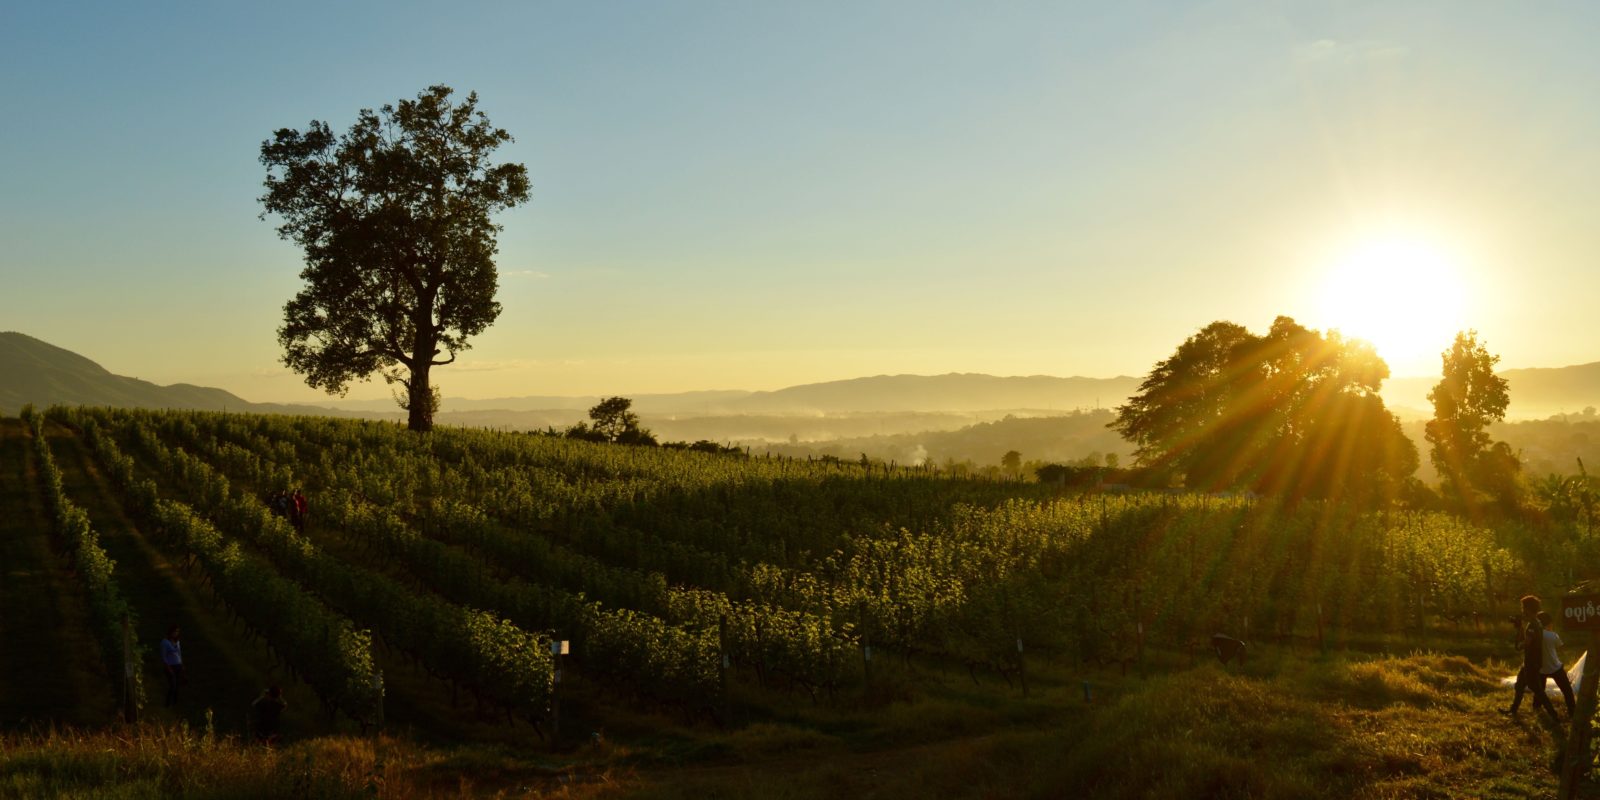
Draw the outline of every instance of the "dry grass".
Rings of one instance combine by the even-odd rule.
[[[1498,683],[1504,664],[1481,665],[1460,656],[1421,653],[1408,656],[1326,660],[1290,657],[1237,672],[1210,664],[1142,679],[1099,676],[1094,704],[1084,703],[1077,683],[1057,681],[1027,700],[999,691],[956,691],[877,709],[821,709],[785,720],[757,722],[731,732],[700,730],[694,738],[619,746],[601,738],[556,756],[493,744],[434,749],[386,737],[379,762],[372,739],[328,736],[270,750],[183,729],[142,728],[133,733],[58,731],[0,737],[0,795],[100,797],[390,797],[527,796],[587,798],[928,798],[1088,797],[1105,798],[1517,798],[1550,795],[1555,737],[1531,713],[1512,721],[1495,712],[1509,697]]]

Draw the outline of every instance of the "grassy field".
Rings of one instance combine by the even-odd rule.
[[[1524,798],[1553,795],[1555,780],[1550,769],[1560,729],[1525,713],[1514,720],[1498,713],[1509,697],[1498,681],[1510,665],[1435,653],[1400,656],[1283,656],[1259,659],[1241,670],[1210,663],[1144,677],[1079,672],[1093,694],[1053,673],[1030,699],[929,676],[925,695],[870,711],[796,705],[785,715],[727,731],[632,719],[641,729],[573,741],[555,751],[489,744],[440,746],[405,738],[313,737],[270,750],[189,728],[165,726],[9,734],[0,753],[0,791],[10,796],[72,795],[134,797],[370,796],[507,796],[695,798],[972,797]]]

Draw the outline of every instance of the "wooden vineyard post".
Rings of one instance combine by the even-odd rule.
[[[1025,665],[1023,641],[1020,635],[1016,639],[1016,646],[1018,673],[1021,686],[1024,697],[1029,696],[1029,689],[1027,679],[1027,674]]]
[[[1580,473],[1587,536],[1592,538],[1594,534],[1594,504],[1591,492],[1589,477],[1580,456],[1577,461]]]
[[[1319,649],[1322,655],[1326,655],[1326,647],[1324,635],[1324,625],[1322,604],[1318,603],[1316,607],[1316,630]]]
[[[1143,651],[1144,649],[1144,631],[1143,622],[1136,623],[1136,638],[1135,659],[1138,666],[1138,671],[1141,677],[1144,673]]]
[[[718,661],[719,686],[723,707],[723,721],[726,726],[732,727],[731,699],[729,695],[727,673],[730,664],[727,649],[726,615],[720,613],[718,629],[719,642]]]
[[[124,719],[128,724],[136,723],[138,718],[137,699],[137,689],[135,681],[135,674],[136,666],[132,651],[131,627],[130,620],[125,615],[122,621],[123,676]]]
[[[863,669],[865,694],[870,696],[872,688],[872,648],[869,634],[863,632],[862,647]]]
[[[1565,800],[1577,797],[1579,785],[1591,762],[1592,723],[1596,712],[1597,685],[1600,685],[1600,671],[1586,662],[1578,690],[1576,709],[1570,721],[1567,739],[1564,749],[1558,797]],[[1588,655],[1600,654],[1600,592],[1600,586],[1585,584],[1568,592],[1563,598],[1561,618],[1565,628],[1574,631],[1589,631]]]
[[[1419,644],[1425,651],[1427,634],[1426,621],[1423,598],[1419,594],[1414,596],[1414,605]]]
[[[565,640],[552,640],[551,645],[551,653],[553,658],[554,666],[552,677],[551,714],[551,741],[552,745],[556,744],[559,738],[560,730],[560,686],[562,679],[562,656],[569,653],[569,642]]]

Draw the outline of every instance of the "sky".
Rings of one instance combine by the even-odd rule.
[[[445,396],[486,397],[759,389],[885,373],[1141,375],[1200,327],[1224,318],[1263,332],[1277,315],[1372,338],[1398,375],[1433,375],[1455,329],[1474,327],[1507,368],[1600,361],[1592,314],[1600,289],[1600,87],[1600,3],[1441,2],[931,3],[4,3],[0,19],[0,330],[19,330],[145,380],[221,386],[257,402],[325,399],[280,364],[276,330],[299,284],[300,252],[260,217],[260,145],[274,130],[323,119],[343,131],[357,114],[440,84],[479,93],[481,109],[516,138],[498,154],[528,166],[532,200],[499,216],[502,317],[453,365],[433,372]],[[351,398],[387,395],[379,381],[351,387]]]

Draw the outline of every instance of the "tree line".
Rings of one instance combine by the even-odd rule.
[[[1379,393],[1391,370],[1368,342],[1303,327],[1288,316],[1278,316],[1263,335],[1230,321],[1213,322],[1185,340],[1172,355],[1156,364],[1109,425],[1135,446],[1134,480],[1146,486],[1176,486],[1208,492],[1249,491],[1286,499],[1347,500],[1364,504],[1400,501],[1415,505],[1444,504],[1464,509],[1515,508],[1521,499],[1520,462],[1507,443],[1493,441],[1487,428],[1503,419],[1509,400],[1507,382],[1493,373],[1499,357],[1490,353],[1474,331],[1461,331],[1442,355],[1442,378],[1428,395],[1435,413],[1425,428],[1430,460],[1442,478],[1437,495],[1415,478],[1419,453]]]

